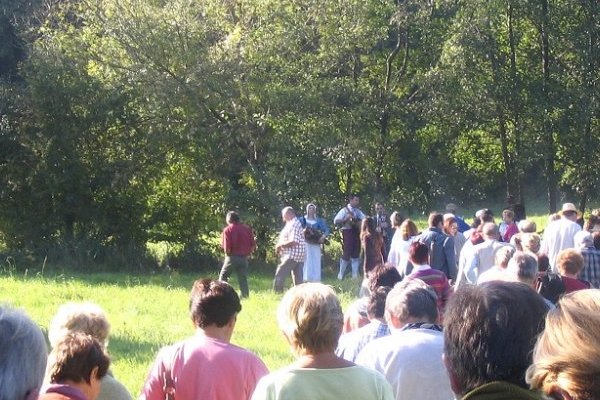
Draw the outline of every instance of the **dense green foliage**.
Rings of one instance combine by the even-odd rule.
[[[48,1],[0,0],[0,235],[9,249],[79,263],[135,260],[142,267],[147,242],[178,244],[181,257],[214,253],[215,237],[227,209],[238,208],[257,233],[263,259],[282,205],[302,206],[314,200],[330,218],[348,193],[359,192],[366,202],[381,200],[409,211],[425,211],[442,201],[470,202],[507,197],[507,203],[523,203],[526,186],[547,194],[548,209],[554,211],[561,192],[579,200],[582,209],[597,192],[600,136],[598,113],[599,19],[597,0],[566,1],[400,0],[362,1],[315,0],[52,0]]]

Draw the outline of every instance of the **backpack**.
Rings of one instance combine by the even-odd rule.
[[[548,273],[550,272],[539,275],[536,279],[536,291],[545,298],[555,304],[557,303],[560,297],[565,291],[565,286],[559,274],[552,273]]]

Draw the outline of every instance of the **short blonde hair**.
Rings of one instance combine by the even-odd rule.
[[[527,250],[535,254],[539,253],[541,242],[541,238],[537,233],[533,232],[534,233],[523,233],[521,236],[521,244],[525,250]]]
[[[527,371],[526,378],[532,389],[541,390],[548,395],[558,388],[569,393],[573,399],[594,399],[600,391],[600,330],[600,289],[588,289],[574,292],[564,295],[559,301],[556,308],[550,311],[547,316],[545,329],[538,339],[533,355],[533,362]]]
[[[584,261],[583,257],[580,252],[574,249],[569,248],[561,251],[557,256],[556,261],[556,265],[559,273],[563,274],[567,273],[568,274],[577,275],[583,269],[584,265]]]
[[[343,323],[343,312],[337,296],[331,287],[320,283],[305,283],[291,288],[284,296],[279,305],[277,313],[279,327],[283,331],[296,355],[313,354],[334,351],[342,331]]]
[[[66,303],[60,306],[57,313],[53,318],[49,326],[48,335],[51,347],[53,347],[69,334],[75,332],[82,332],[97,339],[105,349],[108,344],[108,337],[110,330],[110,325],[102,308],[94,303],[84,302],[86,303]]]

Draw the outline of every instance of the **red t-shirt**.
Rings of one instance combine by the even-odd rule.
[[[565,289],[565,293],[569,293],[575,291],[585,289],[589,289],[591,286],[589,282],[564,276],[561,276],[561,279],[564,285]]]
[[[241,223],[233,223],[225,227],[222,233],[222,239],[221,244],[224,251],[227,255],[242,256],[247,256],[251,254],[255,245],[254,235],[250,227]]]

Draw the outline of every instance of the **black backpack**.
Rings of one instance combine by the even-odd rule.
[[[559,274],[552,273],[547,273],[539,274],[536,281],[536,289],[538,293],[548,300],[555,304],[557,303],[560,297],[565,291],[565,286]]]

